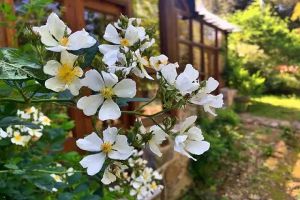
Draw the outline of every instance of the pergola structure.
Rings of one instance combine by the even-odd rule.
[[[183,68],[186,63],[192,63],[199,71],[202,79],[212,75],[217,81],[221,79],[220,75],[224,67],[225,63],[227,37],[228,33],[238,30],[237,28],[224,20],[206,10],[201,4],[196,6],[195,0],[159,0],[159,8],[161,48],[161,52],[169,57],[170,62],[179,62]],[[79,30],[84,27],[87,31],[99,36],[103,34],[106,26],[109,22],[116,20],[121,13],[130,16],[132,15],[131,0],[57,0],[57,6],[63,10],[62,17],[64,20],[73,31]],[[93,128],[91,118],[84,115],[81,111],[74,107],[68,109],[69,115],[75,122],[76,126],[73,131],[73,138],[68,139],[65,146],[65,150],[72,150],[76,149],[75,142],[76,139],[82,137],[86,134],[92,132]],[[13,46],[12,38],[14,31],[8,28],[0,27],[0,47]],[[124,115],[121,119],[122,124],[129,125],[135,121],[129,116]],[[21,0],[0,0],[0,3],[5,2],[14,6],[21,2]]]
[[[160,20],[161,44],[161,51],[169,57],[170,61],[174,62],[179,61],[182,68],[186,63],[191,63],[194,67],[199,69],[200,75],[202,79],[212,76],[219,81],[221,80],[221,74],[225,64],[227,45],[227,37],[229,32],[238,31],[237,27],[206,10],[202,3],[196,4],[195,0],[162,0],[159,2]]]

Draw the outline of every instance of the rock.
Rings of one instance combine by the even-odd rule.
[[[274,128],[277,128],[279,125],[279,123],[274,121],[270,123],[270,126]]]

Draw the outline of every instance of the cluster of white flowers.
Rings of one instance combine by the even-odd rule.
[[[129,170],[126,171],[127,168],[123,168],[119,173],[119,177],[120,179],[119,183],[114,185],[114,186],[109,188],[110,191],[114,191],[122,193],[124,189],[128,185],[132,187],[130,190],[130,195],[135,197],[139,200],[143,200],[149,198],[153,195],[158,193],[164,188],[160,184],[162,180],[162,176],[158,172],[147,166],[147,161],[141,158],[143,151],[137,152],[136,149],[133,153],[132,157],[128,159]]]
[[[67,175],[68,176],[72,176],[74,173],[74,168],[71,167],[67,169],[65,174],[61,175],[55,174],[50,174],[50,175],[53,179],[55,182],[59,183],[66,182]],[[52,190],[52,192],[56,192],[58,191],[57,188],[53,187]],[[61,167],[63,166],[59,163],[56,163],[56,167]]]
[[[46,25],[32,29],[41,36],[41,41],[49,51],[60,52],[60,61],[52,60],[48,61],[44,67],[44,72],[52,77],[45,82],[46,87],[56,92],[68,90],[75,96],[79,95],[81,87],[86,87],[93,91],[90,96],[80,96],[76,106],[83,111],[86,116],[98,115],[99,120],[114,120],[119,119],[122,113],[118,104],[118,100],[123,98],[130,99],[135,97],[137,92],[136,82],[130,78],[134,76],[157,81],[167,94],[171,92],[172,99],[167,103],[171,105],[180,105],[175,109],[182,108],[188,103],[203,106],[204,111],[216,115],[211,108],[221,108],[223,104],[223,98],[222,93],[216,96],[211,94],[220,84],[213,77],[205,81],[199,81],[199,72],[188,63],[182,73],[177,74],[178,63],[169,63],[168,57],[164,55],[154,56],[147,56],[147,49],[153,45],[154,41],[140,24],[141,19],[121,17],[116,23],[107,25],[103,38],[107,42],[98,46],[104,64],[105,68],[90,69],[85,72],[78,66],[78,56],[72,54],[73,51],[89,48],[95,46],[97,41],[84,30],[71,34],[71,30],[60,20],[56,14],[52,13],[48,19]],[[140,146],[135,146],[135,142],[128,138],[125,133],[114,127],[109,127],[100,134],[94,132],[82,139],[77,140],[77,145],[80,149],[94,153],[83,158],[79,163],[86,169],[89,175],[94,175],[103,170],[104,174],[102,180],[103,184],[110,184],[121,178],[124,171],[134,168],[139,161],[131,158],[135,148],[142,148],[147,144],[151,151],[158,156],[162,156],[159,147],[165,139],[174,139],[175,143],[174,150],[195,160],[190,154],[200,155],[209,149],[209,143],[205,141],[200,128],[195,126],[196,116],[190,116],[182,123],[167,129],[164,125],[157,124],[147,129],[141,123],[135,134],[137,142]],[[150,193],[162,187],[150,180],[160,179],[156,172],[144,166],[143,171],[138,173],[132,172],[128,182],[133,188],[130,193],[139,199],[143,199]],[[157,74],[149,76],[146,68],[150,68]],[[128,167],[126,160],[130,163]]]
[[[49,126],[51,122],[51,120],[41,112],[36,109],[35,107],[31,107],[24,110],[25,111],[18,110],[17,112],[17,116],[21,119],[27,122],[29,122],[38,126],[39,128],[33,129],[35,128],[30,128],[24,125],[12,125],[7,127],[6,132],[2,129],[0,129],[0,139],[3,138],[10,138],[11,142],[17,145],[25,146],[30,140],[35,141],[36,141],[43,135],[42,131],[44,127],[45,126]]]

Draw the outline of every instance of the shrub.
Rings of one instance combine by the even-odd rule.
[[[199,181],[199,183],[203,184],[208,187],[210,187],[216,184],[221,182],[220,177],[218,177],[218,181],[216,181],[216,173],[222,168],[228,164],[228,160],[233,159],[239,159],[239,152],[236,148],[236,142],[241,136],[238,130],[238,126],[240,122],[239,116],[233,111],[229,109],[218,110],[218,116],[214,119],[201,118],[199,122],[205,136],[210,143],[211,147],[211,151],[208,152],[199,157],[199,161],[195,162],[191,162],[190,167],[190,171],[195,180]]]

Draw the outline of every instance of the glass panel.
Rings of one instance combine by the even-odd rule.
[[[195,20],[193,20],[193,41],[197,43],[201,43],[201,29],[200,22]]]
[[[215,29],[206,25],[204,25],[204,44],[209,46],[213,46],[215,47],[216,34]]]
[[[114,21],[115,20],[115,16],[107,14],[99,13],[101,12],[94,11],[87,9],[85,9],[84,12],[84,17],[86,25],[86,28],[85,26],[86,31],[93,34],[94,35],[99,39],[104,35],[105,28],[107,24]]]
[[[179,43],[179,63],[182,67],[183,66],[189,63],[190,63],[190,59],[188,58],[190,58],[189,51],[189,46],[181,43]]]
[[[200,69],[201,63],[201,49],[197,47],[194,47],[193,50],[193,64],[196,69]]]
[[[214,59],[215,55],[213,51],[207,50],[205,50],[204,55],[204,70],[205,78],[207,79],[209,77],[214,75],[214,69],[215,65],[214,61],[215,61]]]
[[[190,40],[189,33],[189,20],[187,19],[183,19],[183,16],[179,15],[178,18],[178,35],[179,39],[181,39]]]
[[[221,47],[225,45],[225,35],[222,31],[218,31],[218,47]]]

